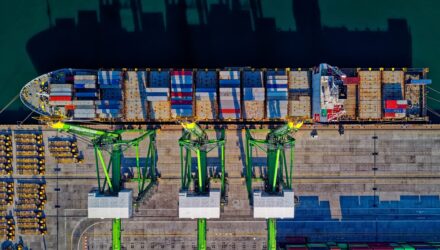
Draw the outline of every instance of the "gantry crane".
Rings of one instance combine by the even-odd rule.
[[[294,207],[295,201],[292,189],[292,181],[294,154],[295,139],[289,133],[296,131],[302,126],[303,122],[297,122],[289,121],[288,123],[274,130],[270,130],[265,139],[256,139],[251,135],[252,130],[246,129],[246,182],[249,198],[253,206],[254,214],[254,218],[267,218],[267,245],[268,249],[273,250],[277,249],[276,234],[276,218],[294,218]],[[260,191],[254,191],[252,187],[252,181],[254,177],[253,160],[253,153],[254,149],[259,149],[266,153],[267,168],[262,177],[264,181],[264,190]],[[288,148],[289,152],[286,152]]]
[[[225,198],[225,129],[220,130],[220,139],[209,139],[207,133],[196,123],[183,122],[182,125],[184,129],[182,137],[179,140],[181,164],[181,190],[179,196],[179,218],[197,218],[198,222],[198,227],[197,244],[199,250],[206,249],[206,218],[220,218],[220,200]],[[216,171],[212,174],[208,173],[207,158],[207,154],[216,148],[220,148],[220,172]],[[221,182],[220,191],[212,189],[210,183],[210,179],[219,178]],[[192,152],[196,153],[197,165],[195,173],[193,175],[192,162]]]
[[[156,162],[156,153],[157,155],[155,140],[156,130],[146,130],[134,129],[107,131],[94,129],[76,125],[68,124],[61,122],[48,122],[52,128],[88,138],[94,146],[96,170],[98,185],[98,192],[99,197],[113,197],[118,196],[123,189],[123,185],[121,177],[121,159],[124,151],[134,146],[136,157],[137,180],[138,184],[138,193],[136,201],[140,201],[146,193],[157,181]],[[116,215],[108,217],[113,219],[112,226],[112,248],[115,250],[121,250],[121,218]],[[149,143],[146,157],[145,166],[141,169],[140,163],[139,144],[148,137]],[[133,139],[123,139],[123,134],[130,132],[140,133],[140,135]],[[103,183],[101,183],[99,165],[105,176]],[[108,163],[105,162],[104,152],[109,153],[109,159]],[[126,205],[131,211],[131,203]],[[131,202],[131,192],[128,200]],[[89,205],[89,218],[90,216],[90,203]],[[89,204],[90,202],[90,194],[89,196]]]

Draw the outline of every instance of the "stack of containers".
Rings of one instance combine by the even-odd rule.
[[[72,84],[67,83],[59,84],[58,84],[53,83],[49,85],[50,94],[49,92],[49,104],[53,106],[60,106],[71,105],[72,97]]]
[[[422,97],[423,90],[424,86],[419,84],[414,84],[410,82],[412,82],[419,80],[420,78],[419,74],[406,74],[405,77],[405,82],[408,84],[405,84],[405,99],[409,101],[409,105],[407,109],[407,112],[409,116],[421,116],[421,107],[422,107],[421,103],[423,102]]]
[[[288,82],[289,100],[288,98],[289,106],[289,117],[297,117],[310,118],[311,114],[310,84],[310,76],[309,71],[303,70],[298,70],[296,71],[289,71],[288,78]]]
[[[117,70],[112,71],[98,71],[98,83],[100,90],[101,95],[101,99],[95,101],[96,108],[96,112],[99,118],[104,119],[116,119],[122,117],[122,88],[124,80],[124,72]]]
[[[97,97],[96,79],[97,79],[96,73],[84,71],[77,71],[73,77],[73,80],[75,92],[75,98],[72,102],[72,106],[66,106],[66,111],[72,110],[74,118],[81,119],[92,119],[96,118],[94,101]]]
[[[124,97],[125,117],[124,117],[126,121],[144,121],[147,119],[146,96],[146,87],[147,71],[127,71],[127,80],[124,87]]]
[[[267,118],[272,119],[282,119],[287,117],[288,113],[288,76],[286,70],[268,70],[266,73],[266,77],[267,101],[266,106],[267,114]]]
[[[345,116],[350,119],[356,119],[357,115],[356,116],[357,104],[357,96],[358,86],[360,82],[360,78],[357,76],[354,76],[350,77],[346,77],[343,81],[344,84],[347,88],[347,97],[344,103]]]
[[[264,111],[265,107],[264,103],[265,99],[265,91],[263,83],[263,72],[260,70],[245,70],[243,73],[243,119],[255,119],[259,120],[264,119]]]
[[[219,106],[219,119],[241,119],[240,82],[240,71],[236,70],[224,70],[219,72],[219,99],[220,97]]]
[[[154,70],[150,72],[150,76],[147,89],[146,90],[146,99],[148,103],[148,109],[149,119],[158,120],[170,120],[171,106],[169,101],[170,91],[169,86],[170,80],[170,76],[168,71]]]
[[[72,84],[73,80],[72,72],[65,70],[61,70],[54,73],[50,74],[49,81],[49,105],[54,106],[57,111],[63,114],[66,114],[66,106],[71,107],[72,96],[73,92]]]
[[[377,70],[373,71],[367,70],[362,70],[358,72],[360,77],[359,92],[359,119],[381,119],[381,71]]]
[[[196,115],[198,119],[212,120],[217,118],[218,109],[217,100],[217,72],[213,70],[205,71],[201,70],[197,72],[196,79],[196,89],[195,93],[196,99]]]
[[[404,71],[393,71],[382,71],[382,98],[384,106],[384,118],[390,119],[397,118],[406,118],[406,111],[408,104],[407,100],[403,100]]]
[[[193,71],[187,71],[181,70],[183,71],[171,71],[171,114],[172,118],[185,117],[189,117],[193,116]]]

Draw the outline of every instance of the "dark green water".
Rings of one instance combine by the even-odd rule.
[[[440,85],[436,83],[440,78],[440,0],[365,0],[361,1],[343,0],[302,1],[292,0],[244,0],[240,1],[192,0],[183,1],[147,0],[121,0],[119,5],[102,6],[98,0],[57,1],[53,0],[17,0],[0,2],[0,80],[0,85],[3,90],[0,101],[1,108],[12,99],[26,82],[46,71],[63,67],[133,67],[137,66],[190,67],[252,66],[281,67],[308,67],[324,61],[340,66],[398,66],[429,67],[434,88],[440,89]],[[0,116],[0,120],[14,122],[25,117],[29,112],[17,100],[7,111]],[[440,104],[432,101],[428,104],[434,108],[440,108]],[[432,97],[440,99],[440,95],[429,93]]]

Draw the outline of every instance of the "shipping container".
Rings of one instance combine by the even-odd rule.
[[[204,70],[206,71],[199,70],[196,74],[196,80],[195,87],[196,85],[195,96],[196,100],[195,101],[196,108],[195,115],[197,119],[206,120],[210,120],[217,119],[218,115],[218,104],[217,91],[217,72],[213,70]]]
[[[266,114],[267,118],[272,119],[283,119],[287,118],[288,114],[288,104],[289,106],[288,97],[289,96],[288,89],[288,72],[285,70],[267,70],[266,73],[266,84],[265,82],[266,90]]]
[[[289,71],[288,75],[288,79],[289,89],[309,89],[310,87],[310,74],[308,70],[299,70],[297,71]]]
[[[259,70],[244,70],[243,73],[243,118],[253,120],[261,120],[265,118],[265,90],[263,80],[263,71]]]
[[[183,71],[171,71],[171,79],[170,77],[171,83],[171,117],[175,119],[181,117],[193,117],[193,98],[194,94],[193,87],[193,71],[187,71],[181,70]]]
[[[344,101],[344,107],[345,113],[344,117],[345,117],[350,120],[352,120],[356,119],[357,115],[357,110],[358,94],[357,89],[358,91],[358,85],[354,84],[348,84],[346,85],[347,89],[347,97]]]
[[[219,119],[241,119],[241,72],[233,70],[224,70],[219,72]]]
[[[360,82],[359,87],[359,118],[364,119],[379,119],[382,117],[382,113],[381,109],[382,105],[381,100],[381,71],[359,71]]]
[[[148,112],[147,103],[148,97],[146,88],[148,76],[146,71],[126,71],[126,79],[123,92],[124,96],[124,103],[123,107],[124,108],[120,107],[120,113],[123,109],[124,118],[128,121],[144,121],[148,118],[147,114]]]

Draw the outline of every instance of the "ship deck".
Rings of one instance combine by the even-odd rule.
[[[43,96],[48,96],[47,91],[43,91],[45,85],[48,89],[49,74],[43,74],[29,82],[24,86],[20,93],[20,98],[24,105],[33,111],[43,115],[47,115],[51,114],[50,110],[50,106],[47,98],[40,98]]]

